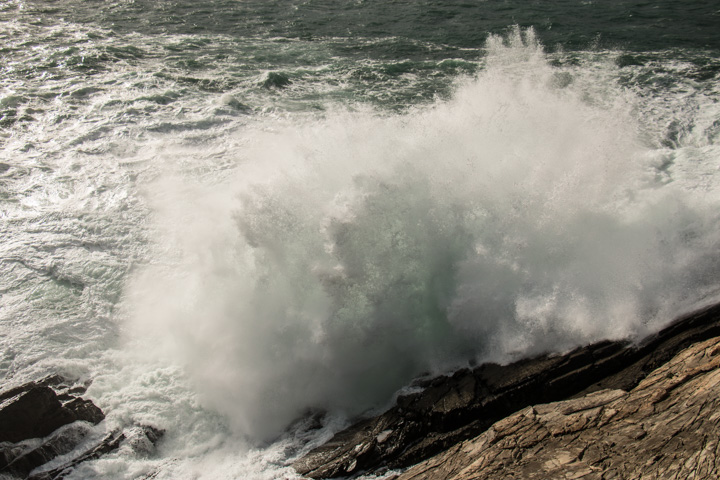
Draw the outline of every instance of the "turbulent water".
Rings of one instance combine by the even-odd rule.
[[[0,1],[0,375],[10,384],[55,372],[94,380],[87,394],[108,414],[97,433],[144,422],[167,430],[156,456],[143,457],[124,449],[78,468],[69,478],[295,478],[287,463],[354,417],[389,405],[395,393],[417,376],[488,360],[505,361],[544,351],[560,351],[603,338],[638,337],[658,329],[677,312],[717,299],[720,289],[720,8],[714,1],[478,1],[282,0],[146,1]],[[311,409],[326,411],[323,429],[309,432],[286,427]]]

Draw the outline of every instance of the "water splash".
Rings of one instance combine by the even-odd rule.
[[[452,368],[472,360],[498,360],[647,332],[685,301],[716,292],[720,260],[719,198],[685,187],[690,183],[658,181],[654,151],[638,139],[639,123],[631,106],[640,100],[610,82],[589,88],[590,81],[551,68],[532,33],[517,29],[506,38],[489,37],[484,69],[477,77],[459,84],[452,100],[398,116],[340,112],[315,120],[293,120],[268,128],[248,128],[238,153],[242,160],[232,180],[207,185],[168,175],[152,192],[158,236],[158,261],[136,273],[128,295],[134,310],[131,333],[149,339],[155,352],[186,365],[206,404],[228,416],[236,430],[255,439],[269,439],[306,408],[322,408],[353,415],[386,402],[397,389],[422,372]]]

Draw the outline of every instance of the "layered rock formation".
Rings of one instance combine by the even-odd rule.
[[[492,434],[495,422],[511,422],[503,431],[525,428],[527,422],[547,422],[550,417],[558,419],[580,412],[580,417],[572,417],[567,421],[590,425],[603,423],[601,417],[585,418],[583,412],[593,411],[610,403],[628,401],[623,398],[657,376],[652,373],[668,366],[673,357],[694,344],[720,335],[720,305],[715,305],[682,317],[657,334],[639,344],[627,342],[604,342],[577,349],[565,355],[546,355],[506,365],[486,364],[471,370],[462,370],[449,377],[440,377],[422,385],[422,392],[398,398],[397,404],[382,415],[359,422],[297,461],[294,466],[299,473],[310,478],[326,478],[351,475],[361,472],[380,472],[388,468],[405,468],[443,452],[428,463],[407,472],[408,478],[485,478],[479,469],[467,477],[452,477],[476,460],[490,440],[481,438]],[[505,448],[499,458],[510,464],[525,454],[523,448],[533,442],[505,436],[507,444],[524,445],[508,452]],[[603,464],[602,451],[611,457],[617,452],[608,449],[598,451],[592,467],[584,465],[577,475],[611,471],[609,466]],[[554,478],[549,466],[555,462],[561,470],[587,452],[577,456],[553,458],[553,453],[548,453],[548,466],[541,478]],[[552,409],[565,407],[538,407],[528,411],[529,406],[573,398],[575,403],[553,413]],[[462,452],[467,458],[445,471],[438,465],[451,464],[449,458]],[[618,452],[633,444],[619,433]],[[508,471],[509,478],[526,478],[525,473]],[[502,469],[493,464],[487,467],[497,477]],[[538,439],[536,445],[555,437],[551,434]],[[493,450],[487,456],[490,463],[498,452]],[[617,477],[587,477],[592,478],[629,478],[620,472]],[[431,470],[445,472],[432,477]],[[669,420],[657,417],[647,422]],[[527,469],[539,468],[536,462]],[[472,447],[468,446],[476,440],[480,443]]]
[[[593,480],[608,479],[651,478],[706,479],[720,477],[720,340],[720,336],[690,347],[653,372],[629,392],[618,389],[598,391],[575,399],[529,407],[498,422],[476,438],[457,444],[445,452],[417,465],[395,478],[399,480],[536,479],[560,478]]]

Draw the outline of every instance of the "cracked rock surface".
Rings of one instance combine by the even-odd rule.
[[[620,389],[606,389],[568,400],[528,407],[492,425],[487,431],[411,468],[399,476],[395,480],[540,479],[549,478],[599,480],[639,478],[648,479],[703,479],[720,478],[720,336],[692,345],[654,371],[628,392]]]

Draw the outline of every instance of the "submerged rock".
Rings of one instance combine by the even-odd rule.
[[[299,474],[316,479],[350,475],[387,468],[405,468],[424,460],[481,434],[496,422],[534,404],[553,402],[574,397],[582,398],[596,391],[628,391],[634,388],[649,374],[666,363],[682,350],[695,343],[720,335],[720,305],[715,305],[682,317],[666,328],[637,345],[626,341],[602,342],[577,349],[565,355],[545,355],[505,365],[485,364],[471,370],[467,369],[423,383],[421,392],[399,397],[395,406],[379,416],[364,420],[335,435],[329,442],[311,451],[292,465]]]
[[[40,380],[13,387],[0,392],[0,473],[16,477],[25,478],[34,469],[61,455],[68,453],[78,446],[88,434],[92,426],[104,420],[104,414],[93,402],[79,397],[87,390],[88,383],[78,383],[74,380],[57,375],[50,375]]]
[[[292,82],[286,73],[278,72],[269,72],[266,78],[262,84],[263,88],[270,89],[281,89],[289,86]]]
[[[79,464],[86,461],[96,459],[106,454],[114,451],[120,448],[123,444],[128,443],[133,450],[139,453],[149,453],[163,435],[164,431],[151,426],[144,425],[133,427],[127,431],[116,430],[108,434],[101,440],[67,462],[57,467],[48,470],[38,469],[29,476],[27,480],[60,480],[66,476]]]
[[[85,439],[90,432],[91,424],[81,421],[65,426],[58,430],[49,437],[37,445],[38,442],[27,442],[23,445],[15,445],[13,454],[6,457],[7,463],[0,471],[24,478],[33,470],[59,456],[69,453]]]

